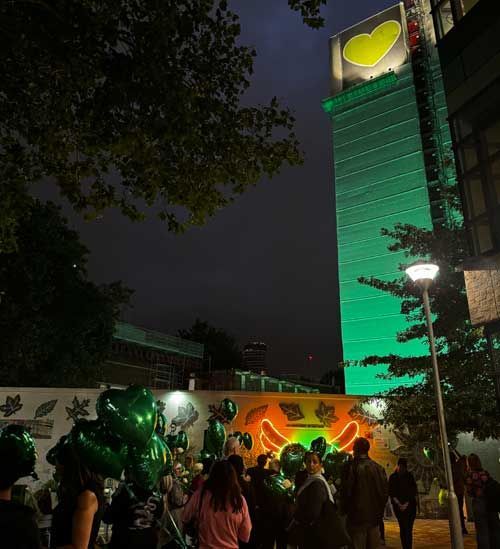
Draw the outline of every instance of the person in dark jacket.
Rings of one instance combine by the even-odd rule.
[[[120,483],[112,498],[111,504],[106,510],[103,518],[104,522],[113,525],[110,549],[156,549],[159,537],[159,529],[158,524],[163,512],[163,505],[161,496],[136,484],[129,476],[125,481]]]
[[[271,474],[270,470],[265,468],[267,463],[268,458],[266,454],[262,454],[257,457],[257,466],[247,469],[247,475],[250,477],[256,498],[257,507],[261,507],[264,502],[266,495],[264,484],[265,479]]]
[[[413,525],[416,517],[417,497],[417,486],[414,478],[407,468],[407,460],[404,458],[400,458],[395,472],[390,475],[389,480],[389,495],[396,516],[399,524],[402,549],[412,549],[413,533]]]
[[[454,452],[450,452],[450,459],[452,467],[453,483],[455,492],[457,496],[460,516],[462,531],[463,536],[468,534],[466,527],[464,512],[465,481],[467,469],[467,460],[466,456],[457,456]]]
[[[17,480],[27,473],[21,474],[17,467],[22,459],[19,453],[19,448],[14,444],[5,443],[0,454],[0,547],[22,549],[41,549],[38,527],[36,521],[35,512],[32,508],[12,500],[12,488]],[[15,426],[16,430],[21,434],[22,427]],[[37,455],[33,450],[33,465]],[[26,436],[32,437],[26,432]]]
[[[239,545],[240,549],[250,549],[256,547],[255,531],[256,519],[256,499],[254,490],[250,478],[245,476],[245,469],[243,459],[240,455],[233,454],[229,456],[227,460],[233,467],[237,475],[242,495],[246,501],[252,525],[252,533],[248,542],[239,541]]]
[[[341,475],[340,498],[342,509],[347,516],[347,528],[352,539],[352,545],[354,549],[369,549],[380,546],[379,524],[383,517],[384,510],[388,497],[388,487],[387,478],[384,468],[368,457],[370,446],[369,441],[363,437],[358,437],[353,446],[354,459],[345,464]]]
[[[333,504],[333,496],[330,487],[322,474],[322,460],[320,455],[315,452],[307,452],[305,456],[305,463],[308,476],[302,484],[297,492],[296,507],[291,528],[292,542],[295,542],[300,549],[326,549],[318,536],[318,524],[325,504],[329,499]]]

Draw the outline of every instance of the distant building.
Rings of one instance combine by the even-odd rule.
[[[329,392],[334,392],[330,390],[321,390],[320,387],[327,389],[331,389],[331,387],[312,383],[301,383],[248,371],[236,369],[228,371],[216,371],[212,373],[206,387],[208,390],[219,391],[239,391],[262,392],[312,393]]]
[[[254,341],[245,345],[243,352],[243,370],[246,370],[257,373],[265,372],[267,369],[267,361],[266,357],[267,353],[267,345],[262,342]]]
[[[495,368],[497,396],[500,407],[500,102],[500,8],[498,0],[432,0],[432,9],[437,37],[437,47],[441,61],[445,91],[457,164],[459,185],[472,256],[463,264],[468,301],[472,325],[483,326],[490,346],[490,351]]]
[[[191,341],[120,322],[116,325],[112,349],[108,358],[103,365],[100,385],[112,385],[125,386],[131,383],[143,385],[154,389],[177,390],[187,389],[191,375],[197,376],[202,370],[204,350],[204,345]]]

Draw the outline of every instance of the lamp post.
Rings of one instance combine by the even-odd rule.
[[[440,379],[430,307],[428,290],[439,270],[439,266],[432,264],[419,261],[405,269],[407,274],[419,287],[422,291],[422,296],[428,331],[428,335],[430,350],[432,359],[436,404],[446,479],[448,490],[448,497],[450,513],[450,530],[452,546],[453,549],[462,549],[464,548],[459,509],[457,496],[454,490],[453,478],[446,427],[445,418]]]

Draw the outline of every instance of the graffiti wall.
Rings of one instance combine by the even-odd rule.
[[[250,451],[243,449],[242,454],[248,465],[253,465],[258,454],[271,451],[278,454],[281,447],[289,442],[300,442],[307,447],[315,437],[324,436],[332,448],[349,451],[356,436],[365,436],[370,440],[372,448],[371,456],[391,471],[397,458],[393,452],[398,443],[393,434],[379,426],[375,414],[360,405],[356,397],[313,394],[236,392],[228,393],[203,391],[187,392],[156,392],[159,408],[166,416],[169,423],[175,423],[171,430],[184,430],[189,434],[190,443],[188,453],[197,454],[201,449],[203,442],[203,433],[207,426],[207,420],[220,417],[220,401],[225,398],[231,398],[238,406],[239,412],[232,422],[225,424],[227,433],[235,431],[250,432],[255,443]],[[52,468],[45,460],[46,453],[62,435],[70,430],[76,419],[95,419],[95,403],[101,391],[96,389],[4,388],[0,388],[0,427],[9,423],[22,424],[29,428],[35,438],[39,455],[38,472],[41,483],[52,476]]]

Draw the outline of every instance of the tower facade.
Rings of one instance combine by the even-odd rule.
[[[439,63],[435,50],[430,10],[423,0],[406,0],[344,31],[330,40],[332,93],[322,104],[332,122],[342,341],[344,362],[351,363],[372,355],[398,354],[407,356],[424,354],[423,342],[398,343],[395,336],[408,325],[400,310],[400,301],[386,293],[359,283],[359,277],[374,277],[389,281],[401,276],[400,265],[411,261],[401,253],[388,251],[389,239],[381,235],[381,228],[392,229],[397,222],[430,228],[437,223],[446,223],[448,215],[441,193],[446,186],[456,184],[446,107]],[[351,394],[373,394],[403,383],[413,383],[410,379],[391,381],[376,377],[386,372],[385,365],[367,367],[349,366],[345,371],[346,393]]]

